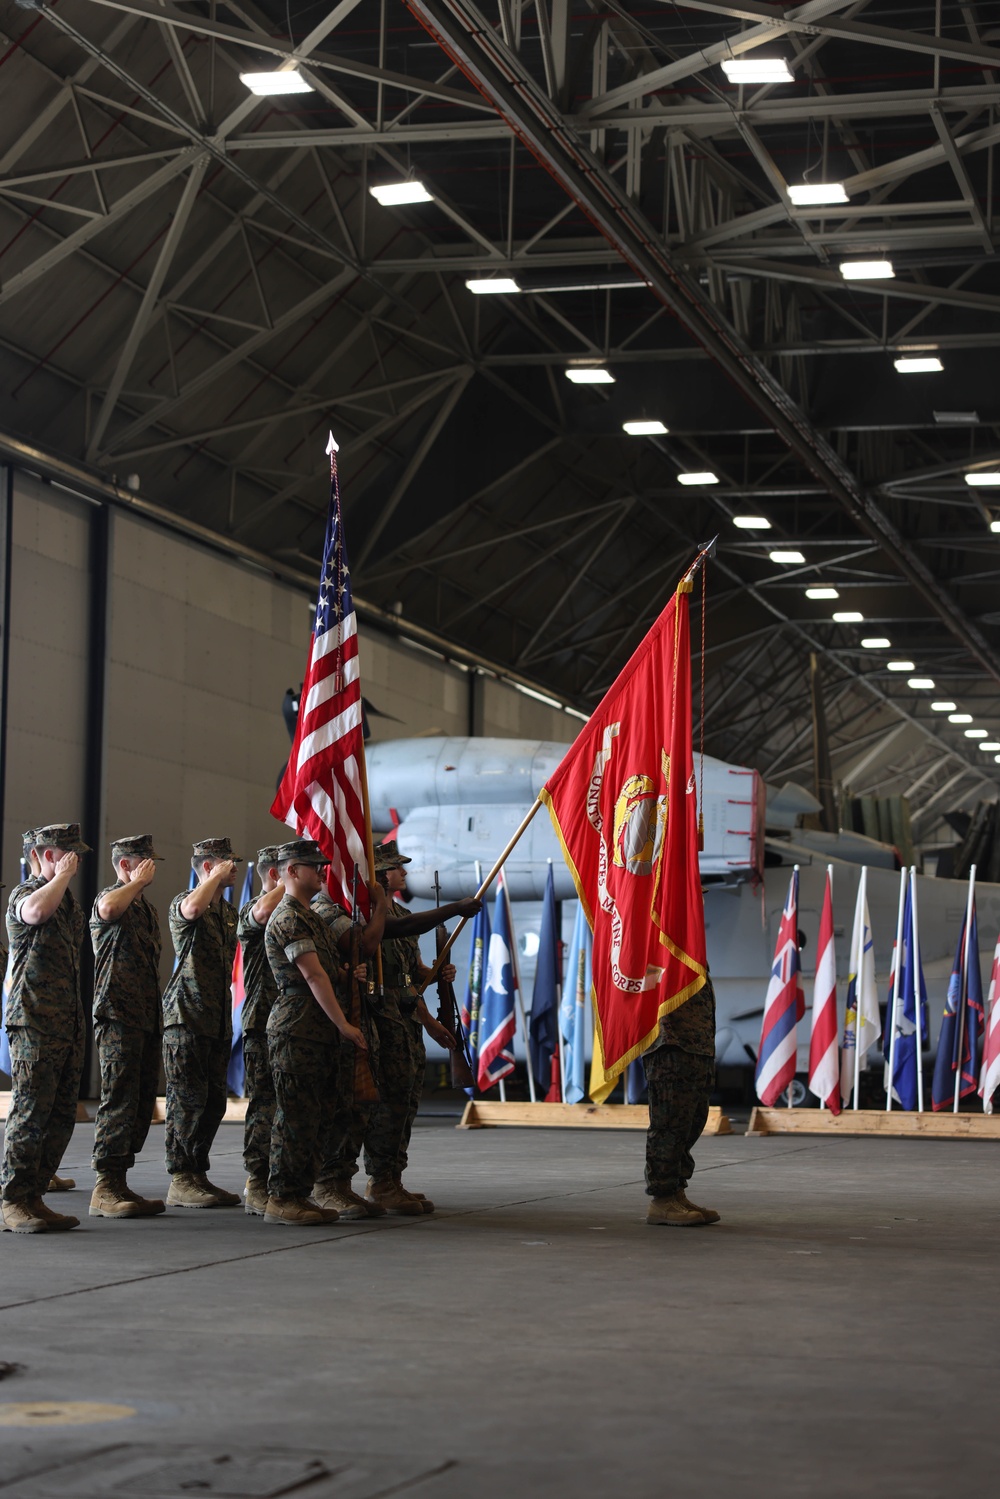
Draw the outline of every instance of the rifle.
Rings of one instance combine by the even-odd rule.
[[[355,863],[353,877],[352,900],[352,921],[349,958],[350,966],[350,1008],[348,1017],[351,1024],[363,1030],[370,1042],[370,1029],[367,1025],[361,982],[354,972],[361,963],[361,928],[358,918],[357,893],[358,867]],[[354,1104],[379,1102],[379,1092],[369,1054],[354,1046],[353,1096]]]
[[[450,1052],[451,1082],[453,1088],[469,1089],[475,1086],[474,1069],[464,1030],[461,1024],[453,983],[441,979],[440,972],[437,981],[438,1004],[437,1019],[456,1041],[456,1049]],[[437,956],[441,956],[448,942],[447,929],[443,923],[436,926],[435,931]],[[434,873],[435,904],[440,905],[440,887],[438,871]]]

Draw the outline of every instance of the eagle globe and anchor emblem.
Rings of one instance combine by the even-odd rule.
[[[653,778],[644,774],[633,774],[626,779],[616,799],[613,824],[612,861],[614,865],[635,876],[647,876],[651,874],[661,852],[667,821],[667,791],[670,773],[669,756],[661,750],[661,765],[664,781],[664,791],[657,797]]]

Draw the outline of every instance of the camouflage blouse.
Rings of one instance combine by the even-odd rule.
[[[343,934],[350,931],[352,921],[341,905],[333,900],[326,890],[322,890],[315,895],[310,903],[310,908],[322,917],[329,928],[339,953],[344,956],[340,947],[340,940]]]
[[[295,1039],[331,1045],[339,1041],[338,1031],[313,996],[295,961],[299,957],[315,951],[340,1001],[342,997],[341,958],[328,927],[321,916],[287,893],[269,918],[265,934],[266,953],[278,991],[267,1026],[269,1036],[281,1035]]]
[[[702,989],[661,1020],[659,1036],[650,1051],[661,1046],[672,1046],[691,1054],[711,1057],[715,1057],[716,1005],[713,985],[709,976]]]
[[[253,914],[256,901],[252,899],[243,906],[239,913],[237,935],[242,952],[245,996],[241,1014],[243,1032],[265,1030],[277,991],[265,948],[265,926],[258,923]]]
[[[418,939],[414,937],[386,937],[381,946],[384,988],[400,998],[415,1002],[422,964]],[[389,917],[404,918],[410,914],[405,907],[395,901],[389,903]]]
[[[84,1020],[80,995],[80,951],[86,928],[81,908],[70,890],[66,890],[58,907],[48,920],[34,926],[20,920],[21,907],[28,897],[45,886],[46,880],[38,875],[15,887],[10,894],[7,913],[7,930],[10,947],[10,986],[5,1008],[5,1027],[30,1027],[50,1037],[71,1041],[80,1034]]]
[[[225,898],[210,907],[198,918],[189,921],[180,910],[190,891],[186,890],[174,897],[169,907],[169,927],[176,957],[176,967],[164,990],[162,1000],[164,1026],[183,1025],[196,1034],[228,1039],[232,1036],[232,970],[237,942],[237,912]]]
[[[124,887],[120,881],[101,892],[96,899],[90,918],[90,934],[95,957],[94,1001],[93,1012],[95,1021],[115,1021],[147,1032],[159,1029],[161,1016],[159,970],[162,941],[157,911],[141,894],[132,901],[117,920],[105,920],[99,914],[99,904],[105,896]]]

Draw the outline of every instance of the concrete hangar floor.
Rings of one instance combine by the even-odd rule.
[[[311,1499],[454,1499],[576,1495],[901,1496],[936,1499],[955,1488],[984,1485],[995,1476],[997,1158],[989,1142],[723,1137],[702,1140],[691,1196],[722,1211],[721,1224],[696,1230],[649,1229],[643,1221],[641,1134],[527,1130],[455,1131],[452,1119],[418,1120],[410,1175],[439,1205],[436,1215],[303,1230],[269,1227],[233,1208],[126,1222],[87,1218],[91,1126],[79,1125],[63,1166],[80,1185],[58,1203],[83,1219],[72,1234],[4,1238],[0,1275],[0,1357],[22,1366],[0,1384],[0,1421],[23,1407],[28,1425],[0,1424],[0,1494],[35,1499],[63,1496],[301,1495]],[[240,1127],[224,1126],[213,1157],[213,1179],[241,1188]],[[163,1191],[162,1126],[155,1126],[132,1179],[149,1196]],[[63,1425],[80,1401],[87,1424]]]

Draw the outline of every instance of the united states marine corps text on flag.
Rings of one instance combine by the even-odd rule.
[[[619,1075],[656,1040],[661,1017],[680,1007],[706,982],[704,907],[699,874],[697,800],[692,751],[689,573],[539,795],[547,805],[593,934],[593,992],[595,1023],[595,1061],[591,1097],[600,1102]]]
[[[327,450],[331,460],[331,492],[318,601],[294,739],[286,770],[271,809],[272,815],[291,826],[300,836],[315,840],[331,861],[327,877],[331,896],[351,911],[354,865],[359,867],[358,895],[363,915],[368,916],[367,889],[369,878],[362,794],[363,721],[358,661],[357,628],[344,540],[336,459],[337,447],[331,435]]]

